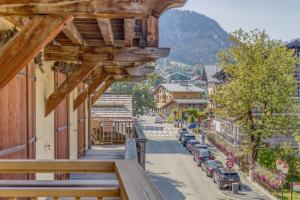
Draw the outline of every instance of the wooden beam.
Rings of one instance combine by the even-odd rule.
[[[66,23],[64,29],[62,31],[72,42],[73,43],[76,45],[81,45],[85,46],[86,44],[86,43],[83,39],[81,35],[76,27],[73,22],[68,22],[70,23]]]
[[[97,101],[108,88],[112,85],[113,81],[113,77],[109,77],[100,87],[96,93],[94,95],[91,100],[92,105]]]
[[[9,41],[4,47],[0,49],[0,88],[2,88],[24,67],[50,42],[54,39],[59,32],[63,29],[64,23],[71,21],[74,18],[71,16],[36,16],[31,20],[29,21],[25,27],[18,32],[16,36]]]
[[[110,75],[129,75],[127,71],[127,70],[120,66],[105,66],[104,69],[104,71]]]
[[[120,0],[78,0],[74,1],[66,0],[57,1],[59,0],[16,0],[10,1],[4,0],[0,0],[0,14],[5,16],[12,15],[19,16],[47,14],[52,15],[73,15],[74,17],[105,18],[121,18],[141,16],[145,16],[149,15],[153,6],[153,2],[147,0],[140,4],[132,4],[128,1]]]
[[[124,25],[125,41],[125,47],[131,47],[133,43],[133,40],[135,32],[134,30],[135,26],[135,19],[129,18],[125,19],[124,20]]]
[[[73,73],[55,90],[49,97],[46,101],[45,106],[45,116],[48,116],[56,107],[69,93],[75,89],[77,85],[85,79],[98,65],[97,63],[83,63],[81,67]]]
[[[85,99],[95,91],[108,77],[107,73],[101,73],[88,87],[88,88],[83,91],[74,101],[73,105],[73,109],[76,110],[85,100]]]
[[[111,20],[106,18],[99,18],[97,19],[98,25],[99,27],[106,46],[114,46],[114,38],[111,22]]]
[[[147,37],[147,46],[152,47],[158,47],[159,45],[159,39],[158,18],[153,16],[150,16],[147,21],[147,32],[148,30]]]
[[[147,48],[131,47],[90,47],[68,46],[47,46],[44,51],[44,59],[46,60],[78,62],[78,61],[97,62],[113,61],[116,62],[151,62],[161,58],[169,56],[170,48],[153,48],[145,47]]]

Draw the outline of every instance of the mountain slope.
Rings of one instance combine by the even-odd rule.
[[[159,25],[160,29],[160,46],[165,47],[170,47],[171,51],[170,58],[177,61],[192,65],[195,64],[207,64],[207,65],[216,63],[216,56],[217,52],[221,49],[225,49],[229,47],[228,35],[220,26],[216,21],[196,12],[176,10],[170,10],[161,16]]]

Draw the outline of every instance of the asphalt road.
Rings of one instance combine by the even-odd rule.
[[[154,124],[154,117],[144,116],[140,118],[140,123],[148,140],[146,147],[146,171],[149,176],[156,185],[167,200],[216,200],[225,199],[223,195],[230,195],[230,191],[219,191],[211,178],[208,178],[200,168],[196,166],[192,156],[187,151],[180,143],[177,138],[178,129],[169,124]],[[240,194],[236,199],[269,199],[260,191],[255,188],[246,180],[242,176],[243,188]],[[211,147],[211,149],[218,160],[225,160],[217,150]]]

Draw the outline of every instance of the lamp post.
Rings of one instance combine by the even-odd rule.
[[[288,173],[289,169],[288,163],[285,161],[281,159],[278,159],[276,162],[276,167],[279,173],[281,184],[281,200],[283,200],[283,195],[284,181],[285,177]]]

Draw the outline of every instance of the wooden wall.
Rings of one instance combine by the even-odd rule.
[[[0,89],[0,159],[35,159],[35,144],[36,140],[35,121],[35,65],[32,63],[24,69],[20,71],[16,77],[2,89]],[[0,179],[15,179],[13,178],[23,179],[34,178],[26,175],[0,175]]]

